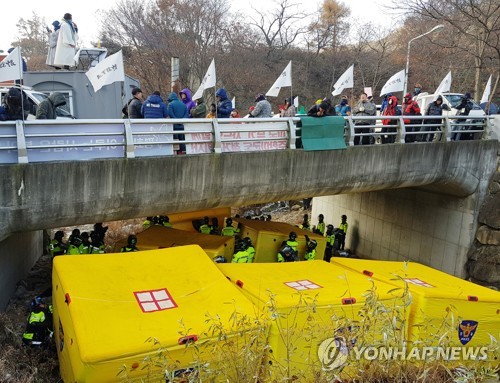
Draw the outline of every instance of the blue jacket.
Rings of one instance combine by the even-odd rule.
[[[190,110],[196,107],[196,102],[192,100],[191,91],[187,88],[186,88],[180,91],[180,95],[185,94],[186,98],[181,100],[186,106],[188,109],[188,113],[190,117]]]
[[[226,89],[221,88],[216,91],[216,96],[220,97],[220,100],[217,105],[217,118],[229,118],[232,110],[232,101],[227,98],[227,94],[225,90]]]
[[[168,117],[173,118],[188,118],[189,116],[188,109],[184,103],[180,101],[176,93],[172,92],[173,93],[170,93],[167,100],[169,104],[168,105]]]
[[[163,100],[160,96],[152,94],[148,97],[142,106],[141,111],[145,119],[152,118],[165,118],[168,116],[167,107]]]

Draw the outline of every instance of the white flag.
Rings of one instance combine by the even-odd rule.
[[[277,97],[282,86],[283,87],[291,87],[292,85],[292,74],[291,69],[292,61],[290,61],[286,68],[284,70],[269,90],[266,94],[266,96]]]
[[[293,103],[296,109],[297,108],[298,110],[299,106],[299,100],[298,96],[296,96],[293,101]]]
[[[111,84],[117,81],[124,81],[124,69],[122,51],[120,51],[108,57],[94,67],[90,68],[86,73],[86,75],[94,88],[94,92],[96,92],[106,85]]]
[[[405,70],[402,70],[391,77],[385,84],[382,88],[380,95],[381,96],[385,95],[389,93],[399,92],[399,91],[403,92],[404,88]]]
[[[353,88],[353,69],[354,65],[351,65],[340,77],[337,81],[334,86],[334,90],[332,93],[333,96],[339,95],[345,89]]]
[[[20,48],[16,47],[11,53],[0,62],[0,82],[22,79],[22,64]]]
[[[232,108],[235,109],[236,108],[235,97],[233,97],[232,100]]]
[[[364,93],[368,94],[367,95],[367,97],[372,97],[373,95],[372,87],[364,87]]]
[[[492,75],[490,75],[490,76],[485,87],[480,103],[485,103],[489,101],[491,90],[491,85]]]
[[[446,92],[449,92],[451,88],[451,83],[452,81],[451,70],[445,77],[439,85],[434,94],[435,95],[434,100],[436,100],[439,94]]]
[[[215,87],[216,83],[216,79],[215,62],[213,58],[212,61],[198,89],[191,99],[196,100],[202,97],[203,95],[204,90],[213,87]]]

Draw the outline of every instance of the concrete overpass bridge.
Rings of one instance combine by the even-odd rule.
[[[43,122],[39,121],[0,123],[0,228],[0,264],[4,270],[20,269],[26,265],[5,254],[20,246],[19,240],[29,246],[26,234],[49,228],[156,215],[161,212],[181,212],[221,206],[239,206],[256,203],[301,198],[364,193],[398,189],[418,191],[421,199],[438,195],[445,210],[463,204],[468,218],[477,216],[478,205],[483,198],[490,178],[497,166],[498,140],[486,140],[490,127],[486,119],[471,128],[478,139],[470,141],[451,141],[453,131],[458,121],[448,118],[436,133],[438,140],[430,143],[404,144],[407,129],[401,117],[396,117],[396,144],[353,146],[354,137],[362,135],[356,128],[356,119],[348,118],[345,141],[348,145],[342,150],[305,150],[297,148],[298,119],[185,120],[108,120],[104,121],[84,120]],[[177,122],[184,122],[188,155],[176,155],[173,126]],[[357,228],[358,243],[363,240],[363,214],[352,212],[351,228]],[[338,225],[335,207],[326,215],[327,221]],[[323,201],[314,207],[314,214],[331,209]],[[10,285],[19,279],[19,273],[13,273],[4,284]],[[469,247],[473,240],[472,226],[467,240],[456,237]],[[412,221],[415,210],[408,210],[401,220]],[[376,253],[371,247],[369,256],[383,258],[383,247]],[[417,197],[408,202],[429,211]],[[374,137],[380,135],[378,122],[373,118]],[[393,205],[394,211],[405,210],[402,206]],[[465,254],[461,254],[457,262],[463,264]],[[465,221],[463,212],[459,229]],[[454,269],[452,273],[462,274]]]

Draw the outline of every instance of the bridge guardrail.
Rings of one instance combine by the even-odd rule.
[[[300,118],[282,118],[197,119],[77,120],[55,120],[47,121],[37,120],[0,122],[0,164],[55,161],[62,160],[83,160],[105,158],[129,158],[172,155],[179,152],[179,144],[185,144],[187,154],[221,153],[228,152],[296,149],[296,145],[301,129],[298,125]],[[350,116],[346,119],[345,139],[348,146],[365,143],[369,145],[388,142],[403,143],[413,141],[419,141],[418,137],[444,142],[463,138],[465,134],[470,135],[467,139],[486,139],[489,128],[489,117],[451,116],[444,117],[428,116],[366,116],[360,117]],[[394,121],[394,125],[381,125],[381,119]],[[176,124],[182,124],[184,128],[182,132],[174,129]],[[367,125],[359,125],[361,121],[374,121]],[[430,120],[441,120],[440,123],[425,123]],[[405,124],[404,119],[411,120],[411,124]]]

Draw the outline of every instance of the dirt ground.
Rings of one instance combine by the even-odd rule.
[[[59,369],[56,350],[53,343],[48,349],[31,348],[24,345],[21,340],[26,326],[30,304],[34,297],[41,294],[51,287],[51,281],[52,261],[50,255],[42,255],[25,279],[18,282],[17,289],[5,312],[0,312],[0,383],[52,383],[63,382],[59,376]],[[249,214],[253,217],[271,213],[273,221],[280,221],[296,225],[301,223],[304,213],[311,213],[303,210],[301,201],[288,201],[280,204],[256,205],[232,210],[234,215],[238,214],[243,217]],[[143,219],[132,220],[104,223],[108,228],[106,235],[106,248],[108,252],[113,250],[115,242],[141,230]],[[61,228],[65,233],[66,242],[74,227]],[[92,231],[92,225],[86,225],[78,227],[83,231]],[[49,231],[51,238],[57,229]]]

